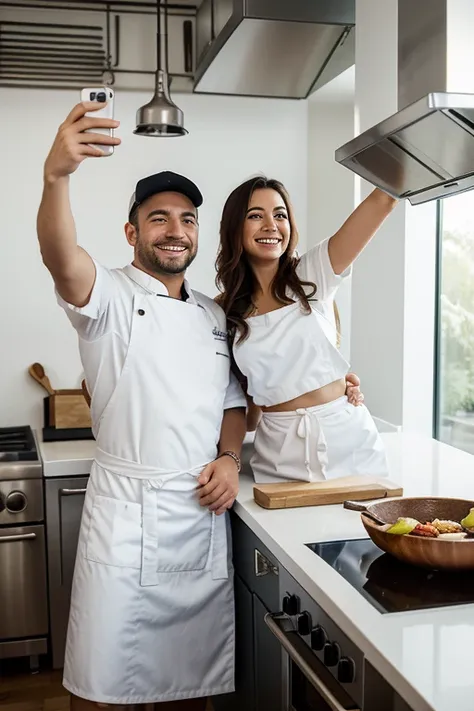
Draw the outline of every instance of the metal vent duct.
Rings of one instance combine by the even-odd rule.
[[[102,83],[107,66],[107,44],[106,31],[103,24],[81,24],[49,22],[37,22],[21,20],[4,20],[0,15],[0,83],[4,86],[38,86],[47,85],[71,87]]]
[[[0,86],[76,89],[99,84],[118,85],[121,89],[148,90],[152,88],[155,73],[154,40],[154,28],[156,13],[156,0],[0,0]],[[179,0],[167,3],[172,39],[169,76],[173,81],[173,91],[192,92],[195,54],[194,47],[194,25],[197,6],[192,0]]]

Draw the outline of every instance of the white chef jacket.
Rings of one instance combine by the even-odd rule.
[[[335,274],[329,258],[327,239],[317,245],[301,257],[297,270],[300,279],[314,283],[318,289],[310,300],[311,314],[305,313],[296,297],[295,302],[271,312],[248,318],[249,336],[245,341],[238,343],[239,333],[235,336],[233,350],[236,363],[248,382],[248,393],[253,399],[256,405],[269,407],[289,401],[306,393],[320,388],[345,376],[349,370],[349,364],[337,349],[337,333],[333,311],[335,294],[342,281],[350,275],[350,268],[340,275]]]
[[[166,287],[162,282],[130,264],[120,269],[109,269],[95,262],[96,277],[89,301],[84,307],[77,307],[69,304],[56,292],[58,302],[63,308],[78,334],[80,353],[88,388],[92,398],[91,411],[94,435],[98,437],[101,417],[117,385],[125,362],[132,324],[133,305],[135,294],[155,294],[160,297],[171,298]],[[210,315],[216,348],[216,354],[228,358],[226,317],[223,311],[211,298],[197,292],[193,292],[185,280],[184,288],[188,296],[186,303],[200,305]],[[223,401],[223,410],[246,406],[246,399],[235,377],[230,371],[229,359],[229,376]],[[179,377],[174,371],[170,362],[170,377]],[[194,367],[190,353],[190,368]]]

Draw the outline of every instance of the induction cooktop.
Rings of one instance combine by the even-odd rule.
[[[393,613],[437,608],[455,605],[474,603],[474,574],[470,572],[449,572],[428,570],[405,564],[380,550],[369,538],[307,544],[310,549],[333,568],[381,613]]]

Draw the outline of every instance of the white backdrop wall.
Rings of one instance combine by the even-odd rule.
[[[227,194],[241,181],[260,172],[279,178],[287,185],[293,200],[302,237],[301,250],[306,249],[308,110],[307,102],[184,95],[174,97],[184,112],[189,136],[175,139],[151,139],[132,135],[136,109],[149,99],[149,95],[136,92],[119,92],[116,101],[116,115],[121,121],[119,132],[123,142],[112,158],[85,161],[71,180],[72,202],[80,244],[102,263],[112,267],[127,264],[132,256],[123,232],[129,198],[137,179],[164,169],[182,172],[198,183],[206,199],[200,213],[200,254],[190,271],[191,282],[196,289],[214,295],[214,261],[217,247],[220,212]],[[0,426],[24,424],[42,427],[43,390],[27,375],[27,366],[36,361],[43,363],[55,389],[79,386],[82,372],[75,333],[55,300],[51,278],[42,264],[37,243],[35,222],[42,189],[42,166],[57,128],[78,98],[74,91],[0,89],[0,150],[2,169],[0,200],[2,223],[0,271],[0,328],[1,350],[0,387],[1,394]]]

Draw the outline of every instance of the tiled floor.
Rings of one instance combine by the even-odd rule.
[[[22,665],[0,662],[0,711],[69,711],[69,696],[62,686],[62,672],[41,670],[38,674],[30,674]],[[212,705],[208,704],[208,711],[212,711]]]

